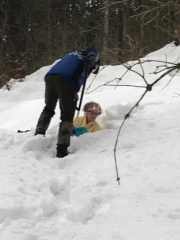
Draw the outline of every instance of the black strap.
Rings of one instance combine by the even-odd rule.
[[[26,133],[31,131],[29,130],[24,130],[26,131],[18,130],[17,133]]]

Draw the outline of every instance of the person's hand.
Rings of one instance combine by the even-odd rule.
[[[92,73],[96,72],[99,67],[99,65],[95,65],[95,67],[92,71]]]
[[[180,30],[178,29],[177,29],[174,31],[175,37],[177,40],[180,40]]]

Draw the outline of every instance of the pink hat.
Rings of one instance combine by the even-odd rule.
[[[97,103],[95,102],[89,102],[85,104],[83,110],[85,112],[92,111],[93,110],[97,110],[100,115],[102,112],[101,106]]]

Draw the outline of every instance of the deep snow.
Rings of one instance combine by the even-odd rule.
[[[88,79],[88,88],[84,97],[83,104],[91,100],[96,101],[102,106],[103,114],[97,119],[103,130],[96,133],[90,133],[77,137],[73,137],[69,149],[71,154],[63,159],[55,159],[55,151],[59,120],[59,112],[58,108],[45,137],[33,135],[37,121],[44,105],[44,76],[51,66],[47,66],[26,77],[24,82],[10,81],[11,91],[4,88],[0,90],[0,165],[0,240],[7,240],[86,240],[180,240],[180,149],[179,145],[180,131],[179,121],[180,117],[180,85],[178,73],[170,82],[172,74],[166,76],[153,87],[153,91],[149,92],[126,121],[118,138],[117,151],[117,161],[120,178],[120,186],[117,182],[114,161],[114,147],[119,127],[128,111],[132,108],[145,90],[144,88],[104,86],[96,88],[109,81],[122,76],[127,68],[119,66],[107,66],[101,70],[95,79],[93,75]],[[180,46],[176,48],[172,42],[158,51],[148,54],[144,59],[179,62],[180,54]],[[150,62],[143,64],[146,80],[150,83],[157,79],[161,74],[154,74],[157,65],[165,65],[162,63]],[[137,74],[129,70],[120,83],[145,86],[144,80]],[[141,67],[137,64],[134,68],[137,72],[142,73]],[[17,129],[31,131],[27,133],[17,133]],[[135,64],[135,61],[128,64]]]

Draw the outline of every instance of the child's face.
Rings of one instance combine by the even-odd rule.
[[[94,121],[95,121],[95,120],[99,114],[100,113],[96,110],[92,110],[87,112],[86,113],[87,123]]]

